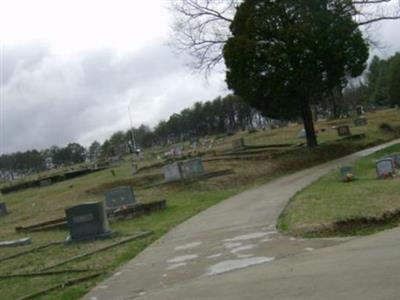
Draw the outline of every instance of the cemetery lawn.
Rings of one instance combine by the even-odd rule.
[[[167,209],[147,216],[111,223],[111,228],[119,234],[110,239],[92,242],[54,246],[13,259],[0,262],[0,275],[34,272],[38,272],[56,263],[119,241],[126,236],[142,230],[152,230],[153,234],[145,238],[128,243],[54,269],[55,270],[88,269],[85,273],[68,273],[59,275],[21,278],[0,279],[0,300],[17,299],[75,278],[102,271],[104,275],[83,283],[55,290],[37,299],[62,299],[67,300],[78,299],[103,279],[112,275],[117,268],[131,259],[174,227],[200,212],[234,195],[277,178],[399,137],[400,133],[400,111],[391,109],[368,114],[368,126],[354,127],[351,119],[317,122],[316,127],[321,130],[318,136],[320,147],[310,150],[304,147],[294,147],[275,155],[255,154],[252,158],[236,157],[225,160],[219,159],[210,153],[204,153],[204,166],[207,171],[233,170],[234,174],[186,184],[177,183],[157,186],[163,179],[161,166],[147,169],[134,176],[131,175],[131,162],[127,156],[120,166],[114,168],[116,176],[112,175],[109,169],[41,188],[33,188],[0,196],[0,201],[6,203],[11,214],[0,218],[0,240],[10,240],[30,236],[33,241],[32,245],[15,248],[0,248],[0,258],[55,241],[64,241],[68,234],[68,230],[56,230],[23,234],[15,232],[14,228],[63,217],[65,208],[84,202],[104,200],[104,191],[118,186],[129,185],[133,187],[137,200],[144,203],[163,199],[167,199]],[[240,132],[233,136],[226,136],[221,143],[216,145],[214,150],[218,152],[230,149],[232,140],[243,137],[248,145],[295,143],[305,142],[296,137],[302,125],[293,125],[281,129],[261,131],[254,133]],[[393,191],[385,193],[385,197],[379,205],[375,202],[368,207],[369,212],[376,212],[377,207],[392,208],[395,202],[394,183],[398,185],[400,178],[383,182],[374,180],[374,169],[363,168],[359,169],[357,164],[356,171],[361,180],[344,186],[331,180],[330,185],[338,184],[342,190],[352,189],[365,182],[368,190],[376,183],[378,192],[383,183],[386,191],[391,184]],[[313,202],[307,206],[307,219],[290,207],[298,201],[293,201],[286,211],[291,213],[282,219],[288,224],[299,224],[286,222],[294,211],[295,221],[311,220],[312,224],[320,217],[313,215],[313,209],[325,210],[324,219],[330,210]],[[352,133],[365,133],[367,138],[359,140],[341,140],[332,126],[336,126],[350,123]],[[145,150],[146,160],[139,163],[140,169],[160,162],[152,155],[162,153],[172,146]],[[341,201],[347,205],[342,210],[346,213],[348,202],[343,195]],[[352,210],[358,213],[365,210],[358,205]],[[383,131],[380,127],[383,122],[388,124]]]
[[[278,225],[280,230],[290,235],[309,237],[363,235],[398,226],[400,222],[400,176],[387,179],[378,179],[375,167],[375,161],[388,154],[400,152],[400,143],[358,160],[353,166],[357,180],[345,183],[340,180],[340,168],[321,178],[316,182],[297,194],[289,203],[280,217]]]

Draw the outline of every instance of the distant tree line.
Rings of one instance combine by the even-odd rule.
[[[22,176],[50,169],[82,163],[88,161],[94,162],[99,159],[126,154],[134,151],[133,139],[135,142],[135,147],[146,148],[156,145],[164,145],[179,142],[187,141],[195,137],[223,134],[240,130],[267,127],[273,122],[278,122],[265,116],[245,102],[239,96],[229,95],[225,97],[219,97],[211,101],[196,103],[192,106],[170,116],[167,120],[161,121],[153,129],[145,125],[124,131],[118,131],[102,143],[94,141],[87,149],[78,143],[71,143],[64,147],[53,146],[48,149],[40,150],[32,150],[0,155],[0,179],[12,179],[16,176]],[[400,52],[387,59],[373,58],[367,71],[359,82],[349,84],[343,91],[339,90],[336,101],[320,101],[319,105],[314,107],[315,114],[321,114],[335,118],[347,114],[358,105],[363,105],[367,107],[375,107],[400,105]]]
[[[157,126],[153,129],[145,125],[124,131],[118,131],[102,143],[94,141],[87,149],[78,143],[71,143],[64,147],[53,146],[43,150],[32,150],[0,155],[0,179],[12,179],[50,169],[63,167],[86,162],[93,162],[100,159],[132,153],[136,148],[146,148],[156,145],[162,145],[189,140],[195,137],[209,135],[220,134],[264,126],[271,121],[262,116],[259,112],[252,108],[238,97],[233,95],[228,95],[211,101],[195,103],[192,107],[183,110],[170,116],[168,120],[159,122]]]
[[[367,77],[367,82],[368,94],[366,98],[367,101],[378,106],[392,106],[400,104],[400,53],[396,53],[395,55],[385,60],[375,56],[370,65]]]

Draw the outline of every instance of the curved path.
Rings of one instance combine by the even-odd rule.
[[[178,226],[149,247],[82,298],[88,300],[158,299],[162,300],[171,299],[305,299],[400,299],[400,286],[397,281],[400,270],[400,230],[396,229],[361,239],[322,239],[304,240],[285,237],[275,231],[275,225],[280,213],[288,201],[294,194],[325,174],[343,164],[351,163],[357,159],[400,141],[395,141],[356,153],[273,181],[258,188],[244,192],[204,211]]]

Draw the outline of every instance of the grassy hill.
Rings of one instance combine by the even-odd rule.
[[[66,265],[58,269],[90,269],[85,274],[102,270],[105,274],[99,278],[51,292],[39,299],[77,299],[104,277],[110,276],[117,267],[134,257],[148,245],[156,240],[178,224],[205,209],[235,194],[283,175],[297,171],[400,136],[400,111],[393,109],[367,114],[369,125],[362,127],[354,127],[351,119],[317,122],[318,138],[321,146],[313,150],[298,146],[261,148],[254,147],[238,153],[231,153],[232,140],[243,137],[247,145],[299,144],[306,142],[296,137],[302,125],[294,125],[273,130],[259,131],[255,133],[240,132],[233,136],[226,136],[216,141],[212,149],[199,149],[206,171],[233,169],[234,174],[184,184],[180,183],[161,185],[154,185],[162,182],[162,166],[165,162],[157,159],[157,155],[166,151],[173,146],[149,149],[145,153],[145,160],[139,163],[140,172],[132,177],[130,157],[125,157],[122,164],[114,168],[115,177],[109,169],[42,188],[35,188],[0,196],[0,200],[6,203],[11,214],[0,218],[0,240],[10,240],[28,236],[32,237],[32,245],[16,248],[0,248],[0,258],[50,242],[64,240],[69,233],[65,230],[57,230],[24,234],[15,233],[15,227],[28,225],[64,216],[64,208],[80,203],[104,199],[104,192],[108,189],[122,185],[132,185],[137,199],[142,202],[146,202],[163,199],[167,199],[167,209],[147,216],[111,223],[112,229],[118,232],[117,236],[107,240],[67,245],[57,245],[0,263],[0,275],[19,273],[36,272],[64,259],[93,250],[120,240],[127,235],[143,229],[153,230],[154,234],[146,238],[132,242]],[[73,273],[66,273],[60,275],[20,278],[0,279],[0,299],[15,299],[79,276]],[[333,127],[342,124],[349,124],[353,134],[366,133],[366,138],[358,140],[342,140]]]

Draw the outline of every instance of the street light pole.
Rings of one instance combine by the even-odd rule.
[[[130,122],[131,130],[131,140],[133,147],[133,151],[136,151],[136,143],[134,135],[133,125],[132,121],[130,105],[128,105],[128,110]]]

